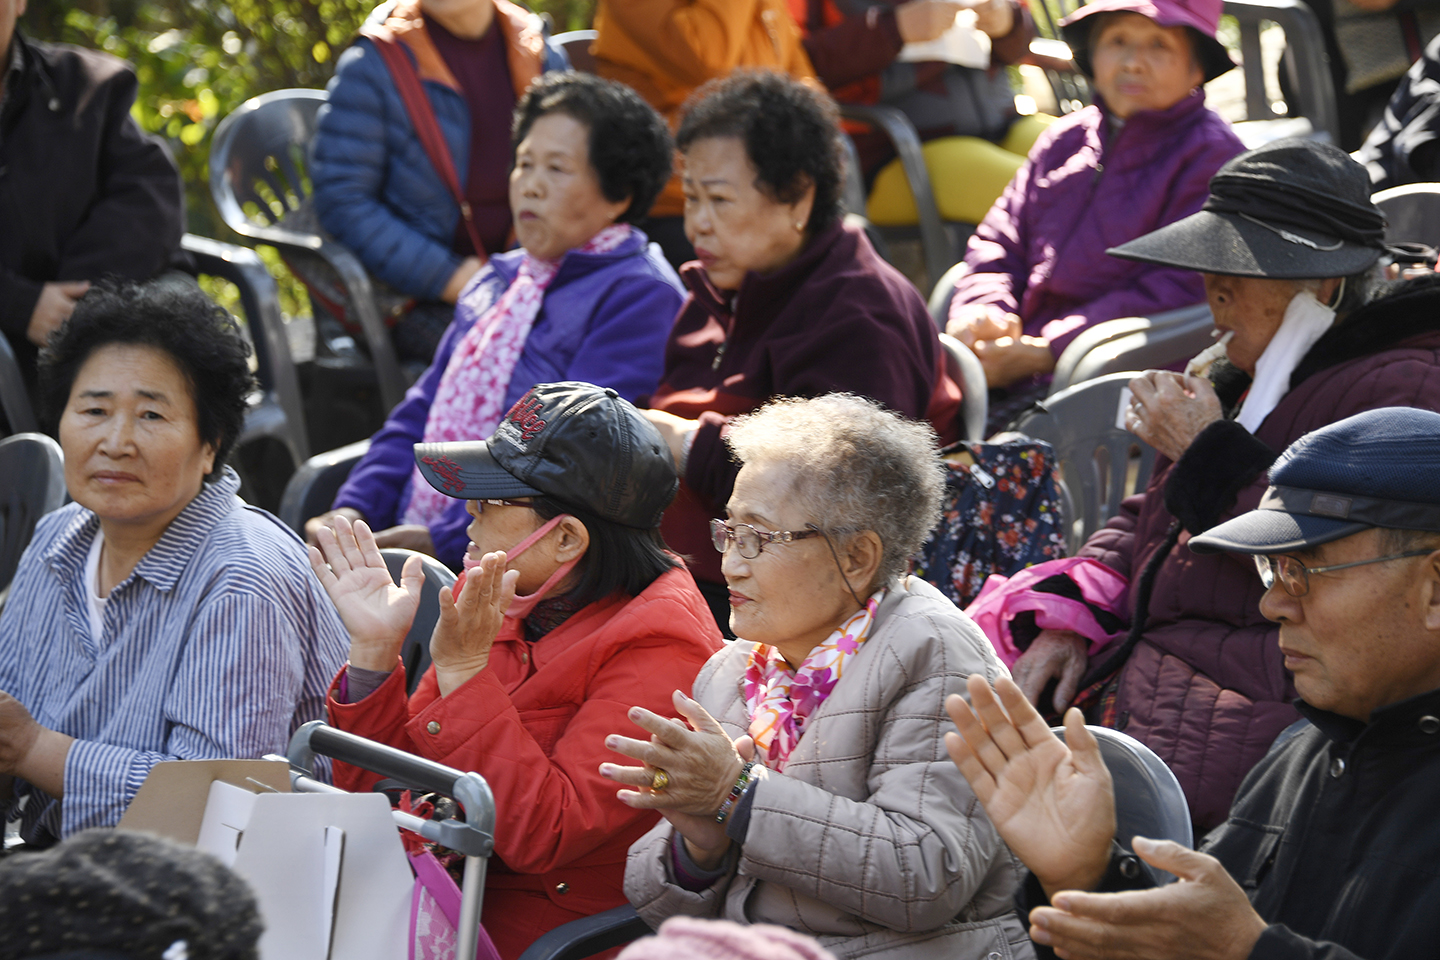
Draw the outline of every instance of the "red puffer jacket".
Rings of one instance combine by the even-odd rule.
[[[1120,514],[1086,543],[1080,554],[1094,557],[1131,578],[1131,608],[1143,570],[1164,543],[1178,514],[1184,528],[1175,547],[1157,568],[1142,638],[1122,668],[1115,706],[1116,727],[1144,742],[1172,767],[1184,789],[1197,827],[1205,831],[1223,822],[1242,779],[1261,758],[1280,731],[1299,717],[1289,702],[1296,696],[1277,644],[1278,626],[1262,618],[1258,605],[1264,591],[1251,558],[1240,554],[1198,555],[1186,547],[1191,535],[1257,506],[1266,486],[1265,470],[1284,448],[1307,432],[1365,410],[1388,406],[1409,406],[1440,411],[1440,283],[1415,283],[1352,314],[1315,345],[1292,377],[1292,388],[1253,436],[1231,420],[1209,426],[1175,465],[1162,459],[1146,493],[1127,500]],[[1101,664],[1114,650],[1113,645],[1094,654],[1091,667]]]
[[[459,769],[480,772],[494,792],[497,810],[495,854],[489,868],[482,921],[503,958],[512,960],[542,934],[563,923],[626,903],[622,883],[628,847],[658,821],[656,813],[632,809],[616,799],[617,784],[598,775],[602,761],[632,762],[605,749],[604,738],[613,733],[643,736],[625,714],[635,704],[670,717],[673,690],[689,691],[700,668],[721,645],[715,621],[688,572],[681,567],[661,576],[637,597],[616,596],[586,606],[533,645],[524,641],[521,621],[507,618],[491,654],[488,668],[442,699],[432,668],[406,703],[403,670],[396,670],[380,688],[356,704],[328,700],[331,724]],[[367,790],[377,777],[337,762],[336,785],[351,791]]]

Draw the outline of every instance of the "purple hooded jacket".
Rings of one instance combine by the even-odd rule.
[[[678,276],[639,230],[609,254],[568,252],[549,287],[511,378],[504,402],[506,410],[536,383],[577,380],[612,388],[629,401],[653,393],[662,372],[666,340],[684,298]],[[496,297],[515,280],[525,252],[517,249],[491,258],[489,265],[461,295],[454,320],[439,345],[431,365],[391,413],[337,495],[332,508],[352,507],[377,531],[401,522],[410,497],[414,444],[422,440],[429,410],[455,347],[479,317],[468,305],[483,285],[495,286]],[[430,528],[437,558],[458,570],[468,543],[465,501],[456,499]]]
[[[1126,316],[1144,316],[1204,301],[1201,277],[1192,271],[1158,267],[1108,256],[1105,251],[1200,210],[1208,194],[1208,182],[1221,165],[1245,149],[1226,121],[1205,106],[1203,93],[1196,91],[1165,111],[1138,111],[1115,130],[1102,104],[1088,107],[1053,124],[1036,142],[1027,160],[971,237],[964,260],[968,271],[957,284],[951,310],[973,303],[995,304],[1022,317],[1025,335],[1047,337],[1056,358],[1075,336],[1092,324]]]

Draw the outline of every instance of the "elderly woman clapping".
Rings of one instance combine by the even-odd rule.
[[[905,575],[907,562],[937,518],[943,479],[932,430],[851,395],[833,394],[810,400],[781,399],[733,423],[727,441],[742,464],[724,519],[711,524],[730,594],[732,628],[741,639],[710,658],[694,685],[694,700],[677,691],[673,704],[688,726],[636,707],[629,715],[650,737],[649,741],[613,734],[606,744],[645,766],[602,765],[601,773],[624,785],[618,797],[632,806],[661,810],[666,820],[631,847],[625,892],[648,923],[679,914],[781,924],[815,936],[839,957],[960,957],[1028,955],[1030,949],[1010,902],[1016,880],[1012,859],[956,771],[945,762],[943,700],[971,669],[995,677],[1002,669],[976,627],[928,584]]]

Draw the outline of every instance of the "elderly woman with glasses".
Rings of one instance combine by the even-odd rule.
[[[730,594],[732,628],[740,639],[712,657],[697,678],[691,699],[676,691],[673,705],[684,724],[636,706],[628,714],[649,740],[614,732],[606,746],[644,765],[602,764],[600,773],[622,785],[618,798],[633,807],[659,810],[665,819],[630,849],[625,892],[647,923],[683,915],[780,924],[816,937],[839,958],[1029,956],[1031,949],[1011,903],[1016,881],[1013,860],[944,753],[945,700],[972,670],[994,678],[1003,669],[975,625],[928,584],[906,575],[907,563],[937,519],[943,478],[933,430],[852,395],[832,394],[816,398],[778,400],[734,422],[726,440],[742,465],[724,519],[711,524]]]

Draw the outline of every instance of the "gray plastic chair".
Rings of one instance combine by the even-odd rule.
[[[438,595],[441,587],[452,586],[458,579],[456,574],[435,558],[410,550],[386,547],[381,552],[393,580],[398,584],[406,561],[412,556],[422,557],[425,580],[419,607],[401,651],[401,656],[407,679],[407,691],[412,693],[431,662],[429,644],[436,623],[439,617]]]
[[[1090,536],[1118,512],[1122,499],[1145,489],[1154,465],[1155,449],[1116,425],[1121,397],[1133,373],[1116,373],[1082,383],[1048,398],[1020,416],[1014,426],[1015,431],[1052,444],[1060,471],[1063,516],[1071,518],[1067,539],[1067,549],[1072,555]]]
[[[1072,386],[1111,373],[1169,367],[1183,363],[1213,344],[1213,317],[1207,304],[1198,304],[1158,314],[1148,318],[1122,318],[1098,324],[1083,332],[1070,343],[1057,361],[1049,394],[1053,396]]]
[[[279,504],[283,481],[310,456],[302,396],[280,306],[277,284],[256,253],[249,248],[188,234],[182,240],[182,247],[193,259],[200,274],[224,278],[237,286],[249,334],[255,353],[260,393],[253,399],[235,449],[234,464],[242,479],[242,496],[250,502],[272,510]],[[276,447],[283,451],[289,464],[277,462],[272,455]]]
[[[39,427],[17,359],[9,342],[4,336],[0,334],[0,410],[3,414],[10,433],[39,432]]]
[[[647,924],[639,918],[633,906],[626,904],[601,913],[566,923],[542,935],[521,954],[519,960],[578,960],[649,935],[653,932]]]
[[[356,464],[368,450],[371,442],[367,439],[316,455],[303,462],[291,477],[281,498],[278,514],[280,520],[303,537],[305,522],[311,518],[327,512],[340,488]]]
[[[1414,241],[1440,247],[1440,184],[1427,182],[1402,185],[1375,193],[1371,199],[1387,217],[1385,240],[1392,242]]]
[[[1235,125],[1236,133],[1249,148],[1285,136],[1309,136],[1325,142],[1338,143],[1339,123],[1333,80],[1329,69],[1324,37],[1318,17],[1303,0],[1225,0],[1223,12],[1237,19],[1240,30],[1241,54],[1245,79],[1246,121]],[[1286,70],[1290,94],[1299,102],[1291,105],[1291,118],[1280,118],[1273,112],[1266,88],[1259,30],[1266,21],[1278,24],[1285,33],[1287,56],[1282,59],[1280,68]],[[1292,122],[1297,116],[1307,119],[1311,129],[1307,134]]]
[[[1129,852],[1133,853],[1132,840],[1137,835],[1158,840],[1170,840],[1188,848],[1193,847],[1192,825],[1186,797],[1175,775],[1155,753],[1135,738],[1109,728],[1087,725],[1087,729],[1096,737],[1102,757],[1113,780],[1117,820],[1116,841]],[[1140,861],[1157,885],[1167,884],[1178,879],[1172,874]],[[1052,729],[1063,742],[1066,734],[1062,726]]]
[[[950,357],[949,367],[950,373],[960,384],[962,392],[960,415],[962,440],[983,441],[988,413],[988,390],[984,370],[975,354],[961,342],[946,334],[941,333],[938,338]]]
[[[385,410],[392,409],[403,397],[407,382],[375,299],[373,286],[362,264],[347,248],[325,235],[312,209],[308,154],[317,126],[317,114],[327,99],[325,90],[287,89],[264,94],[246,101],[220,123],[213,138],[210,156],[211,194],[225,223],[242,236],[279,248],[292,263],[303,264],[314,284],[316,277],[332,277],[335,296],[343,299],[362,328]]]
[[[0,441],[0,606],[2,606],[24,550],[32,538],[36,524],[41,516],[60,507],[66,500],[63,455],[57,442],[40,433],[20,433]]]

